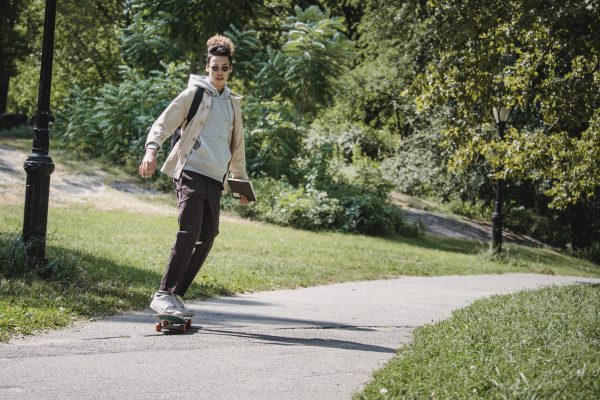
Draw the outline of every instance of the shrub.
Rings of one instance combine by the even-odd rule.
[[[403,220],[401,210],[388,202],[388,194],[392,185],[382,177],[377,163],[367,158],[356,155],[354,164],[355,176],[352,180],[342,174],[339,167],[340,153],[335,141],[330,138],[309,141],[307,146],[310,157],[306,157],[299,161],[298,165],[304,172],[304,184],[297,187],[286,181],[269,178],[260,178],[253,180],[259,202],[249,207],[238,206],[233,200],[226,198],[223,203],[225,209],[233,210],[244,216],[281,225],[310,230],[329,230],[385,236],[398,234],[413,235],[417,233],[417,229],[406,225]]]
[[[595,263],[600,264],[600,242],[595,242],[590,246],[574,251],[574,255],[577,257],[589,260]]]
[[[462,201],[457,199],[453,199],[448,203],[448,207],[451,212],[458,215],[477,220],[485,220],[490,219],[492,213],[490,204],[486,204],[481,201]]]
[[[296,121],[296,113],[293,105],[288,101],[276,100],[250,100],[245,105],[243,114],[245,119],[247,168],[250,174],[256,176],[266,176],[279,179],[285,177],[296,181],[299,172],[294,168],[294,159],[300,153],[307,131],[300,121]]]
[[[120,71],[122,81],[117,84],[106,84],[96,92],[91,88],[82,89],[76,86],[72,91],[70,101],[66,102],[66,107],[58,112],[56,125],[58,133],[65,145],[77,154],[85,154],[92,157],[102,158],[114,163],[136,168],[143,156],[145,140],[152,123],[185,86],[185,79],[188,67],[184,65],[178,66],[171,64],[162,71],[152,71],[147,79],[137,71],[122,65]],[[164,160],[167,152],[162,150],[159,154],[159,166]],[[160,174],[156,174],[158,180]]]
[[[505,217],[505,226],[515,232],[528,235],[536,238],[542,242],[556,246],[562,246],[570,240],[570,232],[568,227],[558,219],[558,213],[549,213],[549,215],[542,215],[534,210],[513,204],[509,204],[506,208]],[[491,210],[489,215],[491,218]]]

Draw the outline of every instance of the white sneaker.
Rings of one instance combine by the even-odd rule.
[[[194,310],[187,307],[185,305],[178,296],[173,296],[176,302],[178,303],[179,309],[182,313],[183,317],[187,317],[191,318],[195,315],[195,311]]]
[[[165,294],[157,292],[154,297],[149,307],[158,314],[169,314],[181,317],[184,317],[183,313],[175,296],[169,293]]]

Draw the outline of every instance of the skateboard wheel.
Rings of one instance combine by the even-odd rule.
[[[163,319],[162,324],[163,327],[167,327],[169,325],[169,321],[164,320]]]
[[[161,332],[162,331],[162,327],[160,323],[156,323],[155,325],[155,329],[157,332]]]
[[[190,319],[186,321],[186,326],[188,329],[191,328],[192,324],[192,320]]]
[[[180,325],[179,328],[179,332],[184,333],[187,331],[187,325]]]

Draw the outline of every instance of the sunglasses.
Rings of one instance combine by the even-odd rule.
[[[231,67],[227,65],[222,65],[220,69],[223,72],[228,72],[231,68]],[[219,66],[217,65],[214,65],[210,66],[210,69],[215,72],[218,71],[219,71]]]

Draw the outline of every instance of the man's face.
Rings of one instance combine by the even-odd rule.
[[[210,82],[217,90],[221,91],[224,87],[228,79],[229,75],[232,70],[232,67],[227,56],[212,56],[206,68]],[[222,70],[226,69],[227,71]]]

